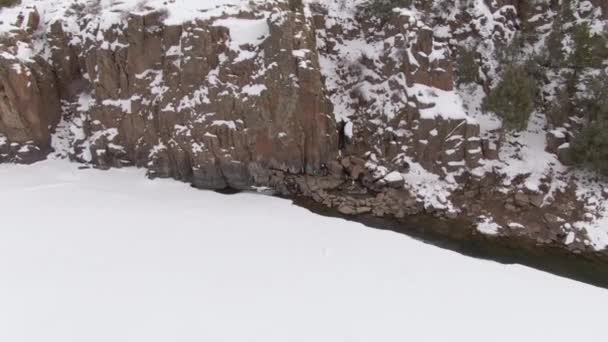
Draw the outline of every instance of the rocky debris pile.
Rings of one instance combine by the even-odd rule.
[[[561,163],[565,165],[572,165],[573,163],[571,159],[571,148],[570,144],[573,138],[571,133],[566,127],[561,127],[556,129],[550,130],[547,134],[547,144],[546,148],[547,152],[553,153],[557,155]]]

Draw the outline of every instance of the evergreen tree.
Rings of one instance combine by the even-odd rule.
[[[576,101],[575,106],[579,109],[586,119],[586,123],[582,129],[577,133],[572,145],[572,158],[574,162],[580,166],[590,168],[608,176],[608,75],[604,72],[598,76],[596,76],[585,82],[586,87],[585,95],[580,97]]]
[[[362,4],[360,8],[361,13],[365,16],[374,17],[384,22],[392,15],[393,9],[403,7],[409,7],[413,4],[414,0],[369,0]]]
[[[559,67],[563,64],[565,57],[563,47],[563,42],[565,35],[563,29],[563,21],[559,15],[554,19],[551,32],[547,38],[546,43],[546,52],[545,58],[548,66],[553,68]]]
[[[573,113],[573,107],[570,93],[567,87],[564,87],[559,89],[558,93],[555,95],[555,99],[549,106],[547,110],[547,117],[550,122],[555,126],[561,126],[568,121],[568,119]]]
[[[497,87],[491,91],[489,95],[483,100],[483,110],[493,112],[503,119],[504,126],[508,129],[522,130],[526,128],[529,118],[535,107],[535,101],[537,90],[537,86],[535,81],[526,70],[525,65],[509,64],[506,67],[501,81]]]
[[[463,47],[458,47],[457,54],[455,62],[455,68],[456,80],[458,84],[466,84],[475,83],[479,82],[479,66],[477,60],[476,51]]]
[[[575,26],[572,35],[574,43],[574,50],[570,58],[570,65],[576,70],[578,70],[590,67],[595,68],[599,68],[603,66],[604,61],[608,59],[608,53],[607,40],[604,36],[591,34],[589,26],[586,22]]]

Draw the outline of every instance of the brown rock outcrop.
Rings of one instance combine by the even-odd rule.
[[[45,151],[49,149],[50,132],[59,120],[59,94],[70,109],[65,117],[79,133],[68,132],[73,147],[72,158],[104,168],[134,165],[148,168],[152,177],[172,177],[190,182],[201,188],[246,188],[255,184],[267,184],[271,168],[293,173],[316,174],[337,153],[337,133],[330,103],[324,94],[314,33],[300,8],[293,10],[286,4],[268,4],[232,17],[209,18],[172,26],[164,24],[165,13],[130,14],[123,22],[106,29],[88,23],[83,16],[82,32],[66,32],[61,21],[54,22],[49,31],[52,68],[30,73],[31,66],[19,64],[26,72],[19,74],[11,61],[0,60],[5,67],[0,75],[4,97],[0,130],[12,142],[23,143],[31,141]],[[224,18],[265,33],[252,41],[243,41],[223,23]],[[35,77],[56,77],[42,82]]]
[[[43,158],[50,149],[50,129],[60,121],[61,112],[59,100],[52,72],[49,65],[39,58],[24,62],[3,53],[0,57],[0,132],[7,139],[6,143],[13,147],[6,159],[10,159],[22,153],[27,153],[28,156],[23,158],[23,162]],[[25,145],[31,145],[36,147],[20,149]],[[41,153],[30,153],[29,150],[37,150]]]

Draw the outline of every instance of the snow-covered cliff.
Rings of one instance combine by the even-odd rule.
[[[24,0],[18,5],[0,9],[0,161],[33,162],[50,154],[103,168],[127,166],[146,167],[151,177],[172,177],[209,189],[269,186],[284,194],[308,196],[345,214],[368,214],[400,218],[415,213],[468,220],[480,234],[524,240],[592,254],[605,252],[608,242],[608,206],[606,184],[598,174],[570,166],[570,145],[584,119],[574,113],[558,123],[547,114],[572,68],[577,76],[601,74],[607,61],[580,70],[564,62],[554,64],[549,47],[557,39],[559,54],[576,55],[575,27],[586,25],[591,37],[605,35],[608,15],[605,1],[536,1],[498,0],[418,1],[280,0],[267,1],[221,0],[207,1],[167,0],[76,0],[70,1]],[[511,64],[525,64],[529,60],[537,61],[529,75],[535,78],[539,91],[533,95],[533,110],[520,129],[512,130],[505,118],[481,103],[498,88]]]

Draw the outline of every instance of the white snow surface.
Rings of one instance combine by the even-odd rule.
[[[196,190],[173,180],[146,180],[142,170],[128,169],[106,171],[79,170],[77,165],[56,159],[29,166],[0,165],[0,340],[14,342],[261,341],[265,342],[408,341],[559,341],[596,340],[605,334],[605,308],[608,304],[608,291],[520,266],[508,266],[470,258],[416,241],[403,235],[367,228],[361,224],[318,216],[281,199],[251,193],[231,196]]]

